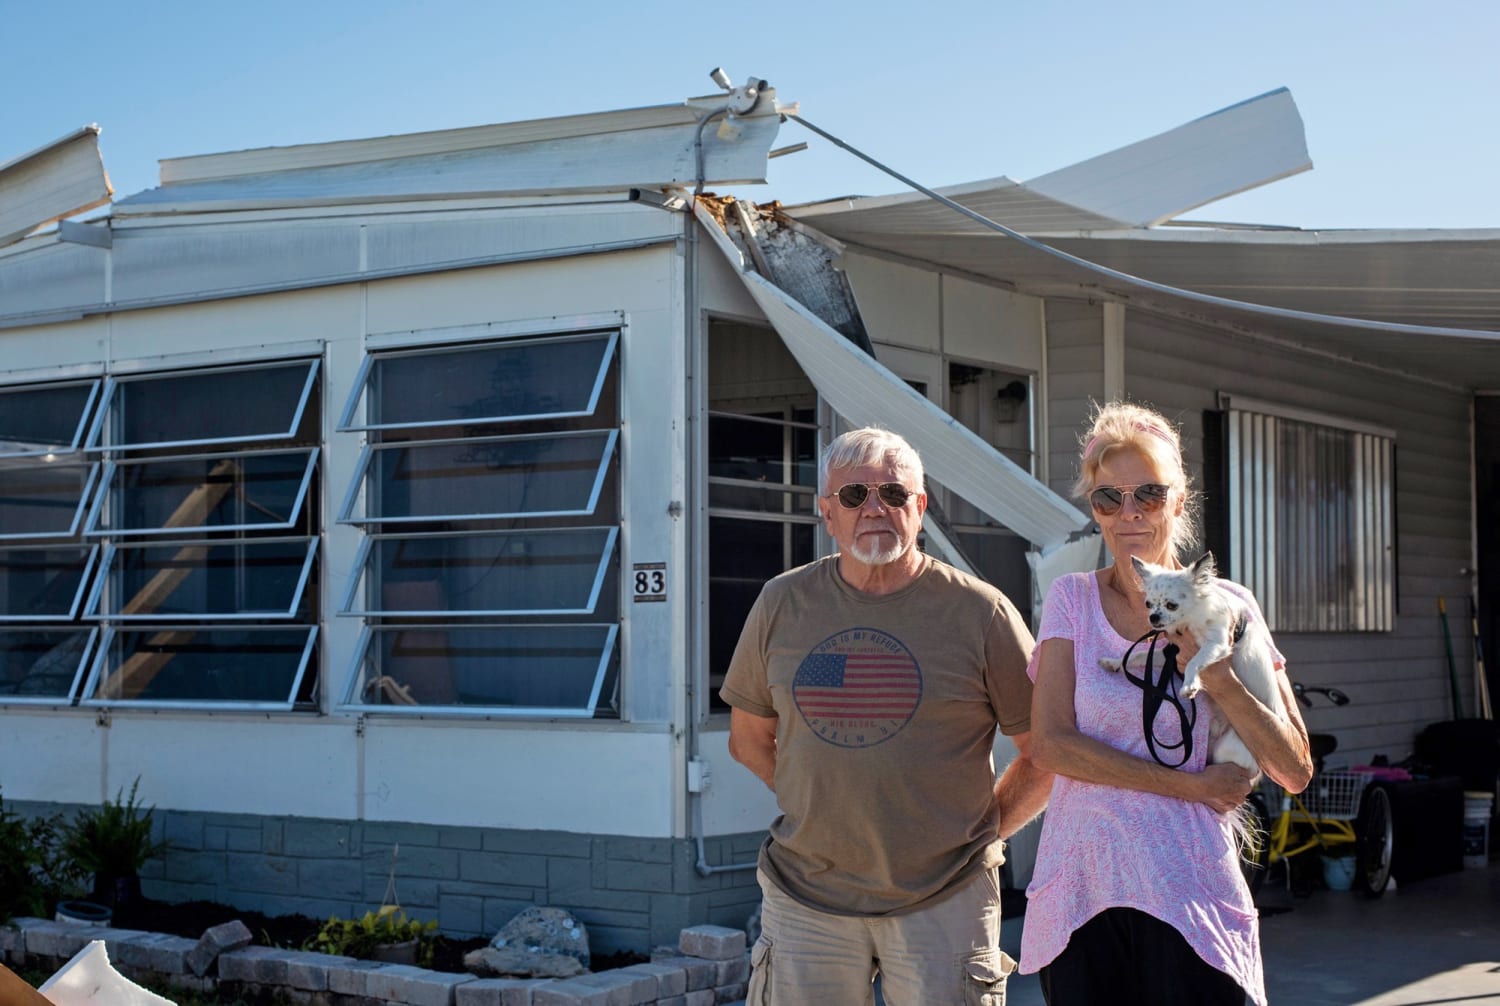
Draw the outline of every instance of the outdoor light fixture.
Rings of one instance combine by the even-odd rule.
[[[734,89],[731,79],[725,70],[721,67],[716,67],[708,73],[712,80],[722,89],[727,92],[732,92]]]
[[[1019,418],[1022,406],[1028,395],[1027,385],[1023,381],[1013,380],[997,390],[994,408],[996,421],[1003,423],[1015,422]]]

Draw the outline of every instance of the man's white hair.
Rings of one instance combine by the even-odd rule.
[[[819,465],[819,493],[826,496],[831,490],[828,481],[830,470],[869,466],[890,462],[901,473],[903,483],[916,492],[925,492],[923,464],[916,450],[902,437],[894,432],[877,427],[865,427],[846,432],[829,443],[822,453]]]

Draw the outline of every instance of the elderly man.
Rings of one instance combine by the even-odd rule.
[[[774,790],[781,811],[759,856],[763,934],[754,949],[749,1004],[861,1004],[870,1002],[876,973],[889,1006],[999,1001],[1014,963],[999,950],[1002,841],[1043,809],[1052,779],[1028,760],[1031,685],[1025,670],[1034,640],[1002,592],[920,552],[915,543],[926,506],[921,459],[903,437],[870,427],[845,433],[829,444],[820,461],[818,507],[840,551],[767,582],[747,620],[720,695],[731,705],[730,753]],[[991,749],[997,727],[1015,741],[1019,754],[996,783]]]

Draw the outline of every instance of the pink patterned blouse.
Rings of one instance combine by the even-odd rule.
[[[1234,840],[1226,818],[1203,804],[1056,776],[1045,816],[1023,926],[1020,970],[1030,974],[1051,963],[1065,947],[1072,932],[1104,909],[1129,906],[1172,924],[1207,963],[1233,977],[1258,1006],[1266,1004],[1259,940],[1258,916],[1239,868]],[[1132,641],[1119,636],[1103,614],[1096,573],[1061,576],[1050,589],[1028,674],[1035,680],[1040,644],[1051,637],[1074,641],[1076,719],[1080,732],[1143,759],[1151,759],[1142,731],[1142,692],[1123,675],[1099,668],[1100,657],[1121,658]],[[1191,757],[1179,770],[1201,772],[1206,762],[1212,702],[1199,693]],[[1170,705],[1163,705],[1155,717],[1157,748],[1169,762],[1181,755],[1162,748],[1180,739],[1181,725]],[[1261,617],[1252,595],[1238,584],[1219,582],[1251,605],[1252,617]]]

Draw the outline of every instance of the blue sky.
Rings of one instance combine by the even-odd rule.
[[[263,0],[254,4],[72,0],[0,0],[0,162],[33,149],[87,123],[98,122],[105,164],[120,197],[155,185],[158,158],[437,129],[665,103],[716,91],[706,73],[722,64],[737,83],[752,75],[767,79],[812,121],[925,184],[936,186],[1006,175],[1023,181],[1284,85],[1290,88],[1304,120],[1315,170],[1204,208],[1191,217],[1307,227],[1500,227],[1500,4],[1492,0],[1191,2],[909,2],[742,4],[551,2]],[[889,193],[902,187],[789,122],[777,143],[810,142],[811,150],[771,161],[769,186],[737,189],[742,197],[800,202],[837,195]]]

